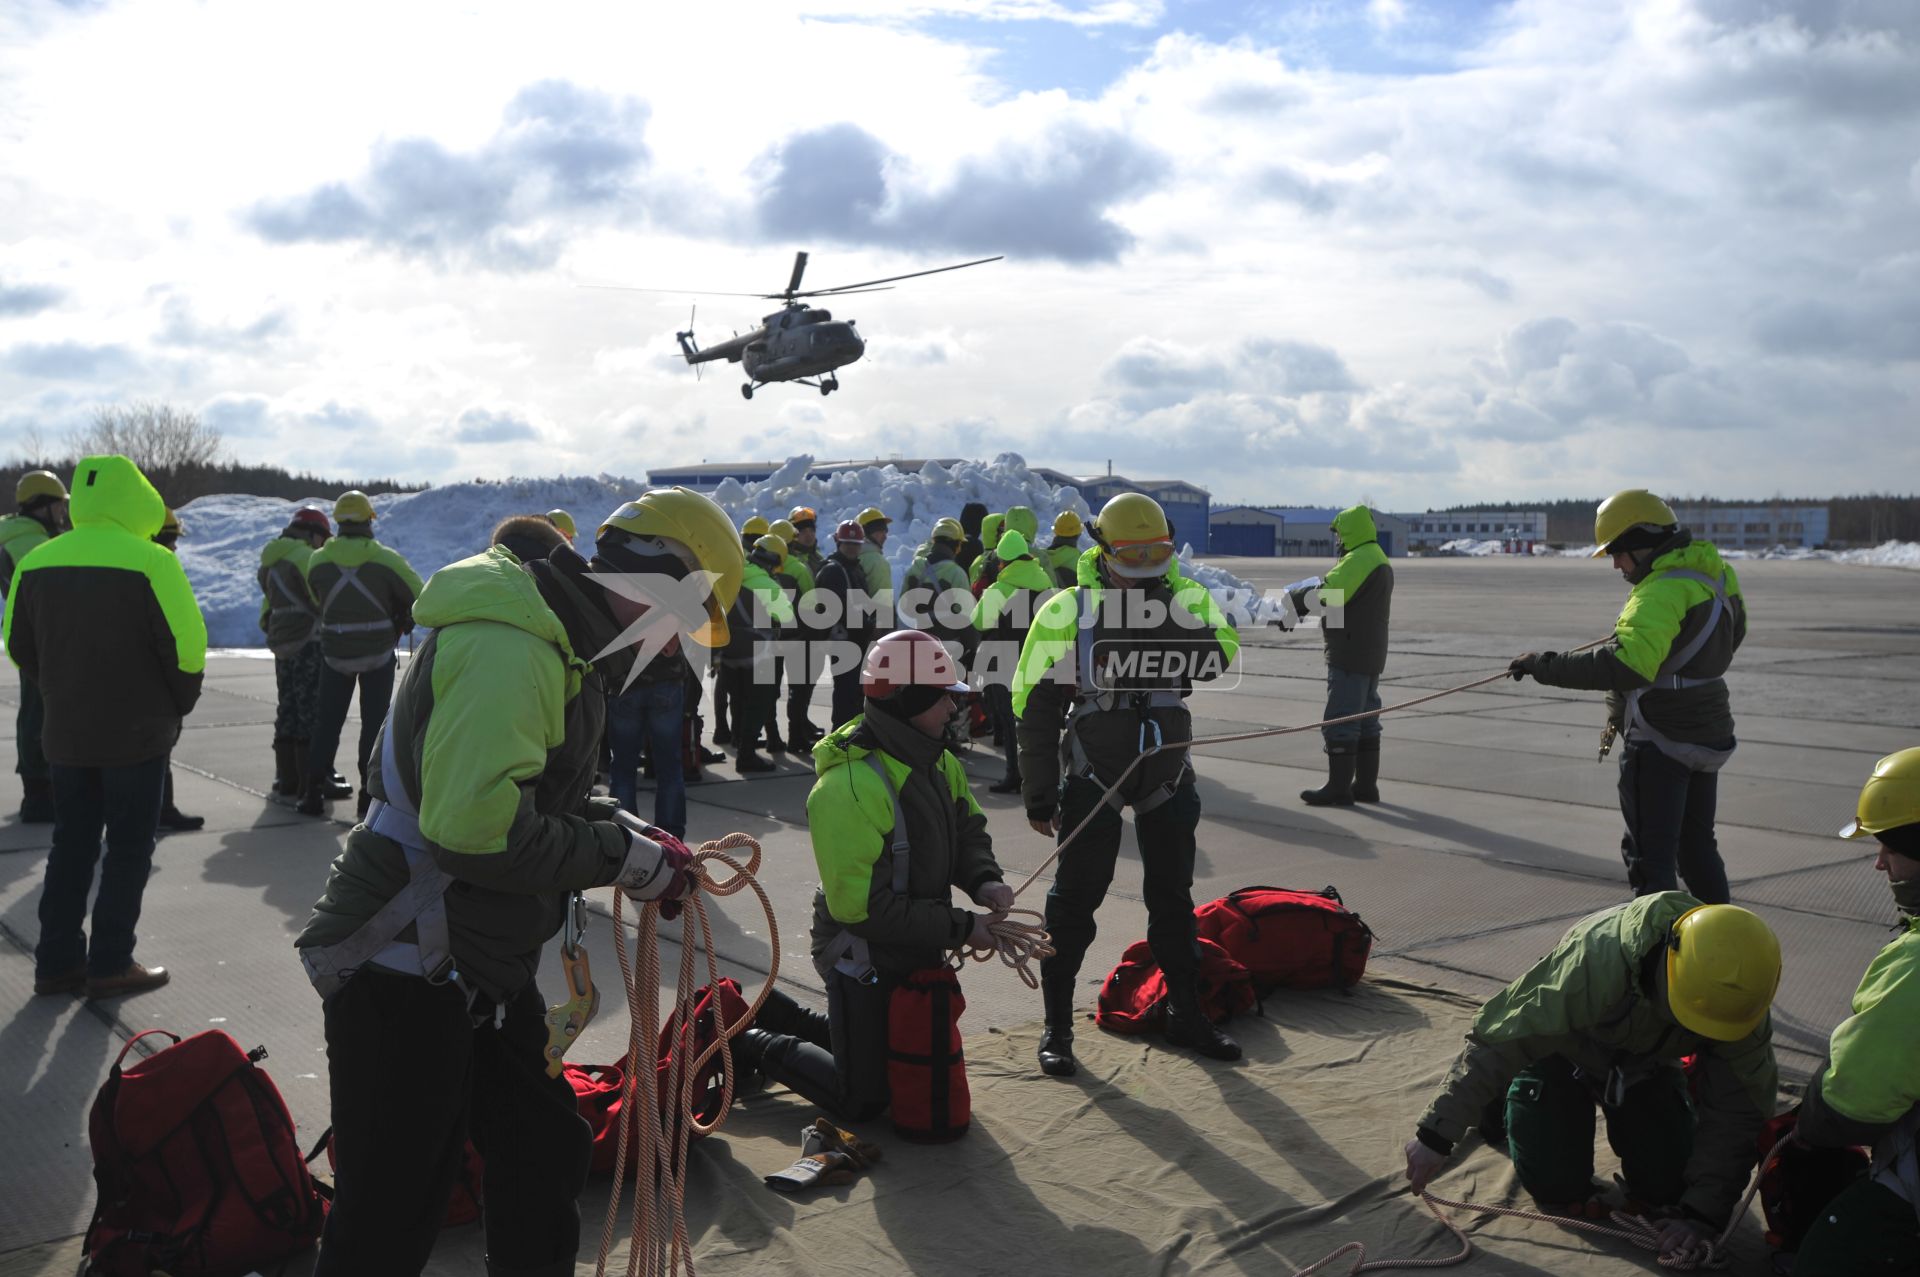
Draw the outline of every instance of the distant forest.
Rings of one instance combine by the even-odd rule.
[[[1688,496],[1669,498],[1679,503],[1723,507],[1822,506],[1829,509],[1829,543],[1836,545],[1875,545],[1889,540],[1920,541],[1920,495],[1864,495],[1829,498],[1779,496],[1761,499],[1723,499]],[[1601,497],[1544,501],[1488,502],[1447,506],[1446,513],[1504,510],[1545,510],[1548,515],[1548,540],[1557,543],[1584,544],[1592,541],[1593,513]]]
[[[143,468],[171,509],[179,507],[200,496],[227,493],[248,494],[294,500],[307,497],[332,498],[352,488],[372,494],[421,491],[431,485],[384,478],[332,478],[270,466],[225,462],[209,464],[191,464],[170,468]],[[70,480],[78,457],[33,461],[15,459],[0,464],[0,505],[9,504],[19,476],[30,470],[50,469],[65,482]]]

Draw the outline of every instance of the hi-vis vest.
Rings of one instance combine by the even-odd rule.
[[[1138,749],[1141,755],[1164,745],[1160,724],[1150,713],[1155,709],[1184,707],[1184,695],[1177,689],[1126,690],[1100,686],[1097,679],[1094,660],[1096,605],[1091,588],[1082,588],[1078,595],[1078,611],[1075,644],[1077,693],[1068,717],[1061,748],[1065,775],[1097,779],[1080,737],[1080,730],[1094,715],[1125,712],[1136,714],[1139,726]],[[1105,800],[1116,810],[1131,804],[1137,818],[1172,799],[1179,786],[1193,775],[1190,758],[1183,756],[1181,771],[1172,779],[1129,802],[1117,787]]]
[[[384,603],[358,578],[358,570],[363,564],[348,565],[334,564],[340,575],[321,602],[321,629],[324,633],[339,635],[388,631],[392,637],[381,650],[363,657],[343,658],[327,655],[323,658],[329,666],[341,673],[356,673],[376,669],[392,660],[392,648],[399,636],[399,627],[391,616],[363,622],[329,622],[324,619],[343,591],[351,586],[376,608],[384,610]]]
[[[1705,647],[1718,625],[1728,616],[1729,604],[1724,581],[1687,569],[1675,569],[1661,573],[1662,578],[1690,580],[1706,586],[1713,594],[1707,620],[1697,634],[1684,647],[1670,651],[1649,687],[1627,692],[1625,699],[1626,734],[1629,740],[1643,739],[1653,744],[1664,754],[1694,771],[1717,772],[1732,755],[1733,751],[1674,741],[1651,726],[1640,711],[1640,700],[1646,691],[1683,689],[1724,683],[1724,678],[1683,678],[1678,673]]]

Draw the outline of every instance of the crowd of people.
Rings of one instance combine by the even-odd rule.
[[[697,708],[712,663],[715,736],[743,774],[775,769],[769,755],[805,752],[815,767],[806,820],[820,879],[813,901],[812,958],[827,992],[824,1012],[776,993],[736,1046],[741,1063],[846,1121],[869,1120],[889,1108],[888,1025],[899,990],[964,946],[986,947],[1013,900],[957,747],[977,730],[1007,752],[995,793],[1017,795],[1029,827],[1064,844],[1046,900],[1038,1069],[1073,1076],[1077,977],[1133,811],[1152,954],[1167,980],[1167,1043],[1224,1062],[1242,1050],[1201,1008],[1192,888],[1201,806],[1188,750],[1194,731],[1187,697],[1234,665],[1241,638],[1208,589],[1182,575],[1164,509],[1143,493],[1117,495],[1091,520],[1059,514],[1044,548],[1033,509],[972,506],[937,522],[897,587],[884,551],[891,520],[876,507],[835,525],[825,554],[812,507],[738,526],[704,494],[662,488],[609,513],[583,557],[565,511],[505,519],[475,555],[421,577],[372,534],[377,511],[362,492],[295,514],[260,555],[261,626],[276,659],[275,794],[311,815],[354,794],[358,817],[295,946],[324,1006],[338,1184],[316,1273],[419,1272],[470,1135],[486,1159],[489,1270],[572,1272],[589,1141],[567,1084],[549,1072],[538,959],[580,892],[609,885],[672,916],[689,890],[685,773],[708,762]],[[1584,1216],[1603,1210],[1592,1172],[1596,1115],[1602,1115],[1635,1208],[1657,1220],[1664,1257],[1696,1256],[1728,1219],[1778,1099],[1770,1013],[1784,955],[1763,919],[1733,904],[1713,833],[1717,772],[1736,748],[1725,677],[1746,630],[1735,572],[1657,498],[1637,489],[1611,497],[1596,513],[1596,539],[1631,589],[1611,643],[1589,653],[1520,655],[1512,677],[1605,692],[1624,747],[1620,785],[1630,902],[1580,920],[1551,952],[1479,1010],[1460,1055],[1405,1148],[1407,1180],[1423,1188],[1471,1128],[1510,1152],[1522,1186],[1548,1209]],[[167,789],[168,756],[201,690],[207,631],[170,543],[184,531],[131,461],[85,458],[71,487],[43,471],[20,481],[18,514],[0,525],[6,647],[21,671],[22,819],[52,819],[34,991],[106,997],[165,982],[133,957],[134,929]],[[1874,1170],[1835,1199],[1801,1249],[1797,1274],[1911,1271],[1920,1263],[1920,748],[1880,761],[1843,836],[1876,839],[1904,928],[1869,969],[1802,1108],[1797,1138],[1809,1145],[1873,1144]],[[1301,796],[1316,807],[1379,801],[1380,701],[1394,578],[1364,506],[1336,519],[1341,558],[1325,578],[1295,586],[1295,612],[1325,615],[1327,783]],[[355,687],[361,700],[355,787],[333,765]],[[398,1100],[389,1080],[394,1059],[448,1084]],[[637,815],[640,766],[655,778],[652,821]],[[832,684],[828,723],[812,722],[814,688]],[[403,668],[394,651],[423,631]]]

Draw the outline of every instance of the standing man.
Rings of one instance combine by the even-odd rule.
[[[1920,1072],[1914,1065],[1920,1058],[1920,748],[1910,748],[1880,759],[1859,797],[1856,819],[1840,831],[1842,838],[1878,840],[1875,868],[1887,875],[1899,916],[1898,935],[1870,963],[1853,997],[1850,1016],[1833,1031],[1827,1060],[1809,1087],[1795,1128],[1798,1142],[1816,1147],[1872,1146],[1872,1170],[1829,1202],[1797,1251],[1792,1271],[1798,1277],[1847,1277],[1920,1272]]]
[[[1759,916],[1732,905],[1705,905],[1681,892],[1664,892],[1601,911],[1575,924],[1550,954],[1479,1009],[1462,1050],[1405,1148],[1408,1180],[1420,1192],[1445,1163],[1469,1125],[1501,1131],[1522,1187],[1547,1211],[1605,1219],[1593,1178],[1596,1105],[1605,1115],[1608,1141],[1620,1158],[1628,1196],[1663,1213],[1659,1244],[1662,1259],[1694,1255],[1722,1231],[1757,1162],[1759,1131],[1775,1109],[1778,1080],[1768,1013],[1781,972],[1778,940]],[[1691,1082],[1679,1065],[1689,1055],[1696,1057]]]
[[[485,1158],[485,1242],[489,1273],[569,1274],[579,1245],[578,1195],[588,1174],[592,1139],[564,1079],[548,1075],[546,1005],[534,978],[543,950],[566,918],[570,893],[615,884],[634,901],[682,899],[687,887],[685,844],[589,793],[600,752],[608,688],[620,686],[637,651],[614,643],[651,609],[628,591],[651,581],[666,590],[695,570],[714,573],[696,643],[725,643],[725,612],[740,588],[738,535],[718,505],[684,488],[652,491],[616,510],[600,528],[591,563],[564,545],[525,565],[500,546],[437,571],[418,602],[421,623],[434,628],[402,677],[382,732],[368,820],[351,832],[296,947],[324,1002],[338,1183],[315,1270],[317,1277],[418,1274],[428,1259],[468,1135]],[[388,908],[406,886],[427,880],[441,887],[402,909]],[[395,1060],[435,1083],[396,1087]]]
[[[369,800],[366,785],[373,742],[391,697],[396,667],[395,647],[400,637],[414,629],[413,606],[424,585],[405,559],[373,538],[374,510],[366,494],[353,489],[338,498],[334,512],[340,535],[313,553],[308,563],[307,579],[318,606],[322,664],[315,731],[308,762],[308,786],[297,809],[304,815],[321,815],[339,741],[358,682],[361,723],[356,759],[360,785],[358,815],[364,819]]]
[[[16,485],[17,513],[0,522],[0,600],[8,596],[18,565],[32,549],[69,529],[69,493],[59,478],[50,471],[36,470],[22,475]],[[23,795],[20,813],[21,823],[50,823],[55,817],[53,791],[47,759],[42,746],[44,703],[38,687],[23,670],[20,676],[20,702],[16,717],[17,772],[21,778]]]
[[[732,703],[732,683],[725,674],[724,654],[716,650],[714,657],[714,713],[715,721],[714,740],[716,744],[726,744],[736,740],[740,706]],[[768,534],[770,523],[763,516],[753,515],[744,521],[739,532],[743,555],[750,554],[759,538]],[[744,746],[751,746],[755,743],[749,738],[740,738],[739,743]],[[737,647],[745,640],[736,640]]]
[[[822,654],[809,613],[816,586],[816,575],[825,562],[816,547],[816,513],[810,507],[795,507],[789,519],[772,523],[772,534],[782,536],[789,547],[784,569],[793,579],[796,618],[788,648],[786,675],[789,690],[786,709],[787,738],[796,753],[806,753],[825,733],[810,720],[810,707],[822,665]]]
[[[276,768],[275,795],[299,803],[306,794],[310,745],[314,731],[321,664],[317,606],[306,576],[311,555],[331,539],[331,526],[324,511],[303,507],[294,513],[285,529],[263,547],[257,577],[262,591],[261,624],[275,661],[276,699],[274,750]],[[352,792],[336,790],[330,773],[323,797],[344,798]]]
[[[1099,548],[1082,557],[1076,586],[1053,596],[1036,616],[1025,640],[1012,687],[1025,811],[1035,831],[1064,840],[1093,812],[1080,836],[1064,843],[1044,913],[1056,951],[1040,968],[1046,1027],[1037,1052],[1044,1073],[1069,1077],[1077,1070],[1072,1051],[1075,979],[1096,931],[1095,914],[1112,880],[1122,835],[1121,804],[1133,808],[1148,916],[1148,942],[1169,986],[1165,1040],[1218,1060],[1239,1059],[1241,1048],[1202,1013],[1197,995],[1198,958],[1191,892],[1200,804],[1189,754],[1182,748],[1155,754],[1138,767],[1110,801],[1101,799],[1148,744],[1191,741],[1191,714],[1185,703],[1192,681],[1218,677],[1238,653],[1239,637],[1204,586],[1180,577],[1163,509],[1144,493],[1122,493],[1104,506],[1095,533]],[[1062,732],[1072,766],[1061,775]]]
[[[1003,529],[1006,515],[999,513],[989,513],[983,516],[980,531],[983,548],[968,565],[968,570],[970,586],[983,588],[984,584],[991,584],[993,571],[997,571],[997,557],[994,550]]]
[[[744,562],[740,603],[748,610],[747,625],[728,647],[723,668],[733,709],[736,746],[736,770],[746,774],[773,771],[776,764],[756,752],[763,729],[767,731],[769,749],[777,738],[771,722],[778,703],[776,651],[782,629],[793,624],[793,609],[774,577],[785,551],[779,538],[769,533],[760,537]]]
[[[883,636],[867,651],[862,677],[866,712],[838,725],[815,749],[819,776],[807,800],[807,817],[821,882],[814,896],[811,955],[828,992],[828,1013],[809,1011],[778,990],[735,1044],[746,1061],[842,1121],[871,1121],[889,1108],[889,1010],[894,988],[913,971],[944,965],[962,945],[993,946],[988,926],[1014,904],[994,857],[984,815],[968,789],[966,772],[941,741],[967,687],[951,654],[927,632],[902,630]],[[951,905],[956,887],[987,912],[977,913]]]
[[[1738,578],[1711,543],[1694,540],[1664,501],[1645,490],[1625,490],[1599,505],[1595,520],[1596,558],[1606,555],[1632,588],[1609,645],[1583,654],[1527,653],[1511,662],[1515,680],[1531,675],[1544,686],[1607,691],[1609,727],[1625,736],[1619,772],[1619,794],[1626,830],[1621,842],[1629,883],[1636,895],[1672,890],[1681,880],[1696,898],[1712,904],[1730,900],[1726,871],[1715,838],[1718,772],[1736,746],[1725,674],[1747,631],[1746,610]]]
[[[889,535],[891,519],[876,507],[869,507],[856,516],[866,539],[859,558],[866,580],[866,590],[876,608],[875,619],[876,633],[891,630],[893,625],[893,584],[892,569],[883,551]]]
[[[817,574],[825,559],[817,544],[817,510],[807,506],[795,506],[790,513],[787,522],[791,523],[797,534],[796,539],[789,543],[789,552],[804,562],[810,574]]]
[[[836,728],[861,713],[862,696],[860,679],[865,653],[873,637],[874,621],[871,598],[861,560],[866,536],[859,522],[850,519],[839,524],[835,536],[836,550],[816,576],[816,584],[823,597],[832,596],[834,603],[828,606],[835,618],[828,632],[827,653],[834,668],[831,719]]]
[[[958,520],[963,530],[964,537],[955,558],[962,569],[970,571],[971,565],[985,549],[982,539],[983,523],[989,512],[988,507],[983,502],[973,501],[965,504]]]
[[[1025,639],[1044,597],[1055,588],[1051,577],[1030,553],[1023,534],[1011,529],[1003,533],[995,549],[1001,565],[992,583],[984,588],[972,612],[973,624],[981,638],[975,665],[976,681],[983,682],[987,709],[994,722],[995,735],[1005,740],[1007,763],[1003,778],[990,786],[990,793],[1013,794],[1022,792],[1021,770],[1011,684]]]
[[[164,781],[162,803],[157,825],[157,829],[176,832],[193,832],[205,827],[205,817],[187,815],[179,810],[175,801],[175,792],[169,759]],[[184,524],[173,509],[168,508],[160,532],[153,537],[153,541],[177,556],[179,540],[185,535]]]
[[[177,558],[153,541],[167,513],[160,495],[129,458],[112,455],[87,457],[74,470],[73,531],[38,547],[18,564],[3,623],[9,655],[39,687],[45,701],[44,739],[55,803],[53,840],[39,909],[40,937],[35,952],[35,993],[102,997],[148,989],[167,983],[167,970],[134,960],[135,933],[151,863],[169,753],[201,691],[206,651],[205,623]],[[100,885],[93,905],[91,938],[84,928],[96,861],[100,863]]]
[[[1060,588],[1070,588],[1076,581],[1077,565],[1081,552],[1079,539],[1083,531],[1083,522],[1075,511],[1067,510],[1056,516],[1052,526],[1052,541],[1046,553],[1045,565]]]
[[[1329,692],[1323,718],[1332,719],[1382,708],[1378,689],[1387,654],[1394,573],[1386,555],[1379,545],[1372,515],[1365,505],[1342,510],[1332,522],[1341,556],[1318,587],[1297,588],[1293,596],[1295,614],[1306,615],[1310,598],[1330,611],[1321,618]],[[1300,792],[1302,800],[1313,806],[1350,806],[1356,801],[1379,802],[1378,777],[1382,727],[1378,716],[1322,728],[1329,778],[1322,788]]]

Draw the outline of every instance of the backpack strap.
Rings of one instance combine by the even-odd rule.
[[[362,622],[333,622],[323,619],[330,613],[334,603],[347,588],[353,588],[378,610],[385,613],[385,605],[359,577],[359,564],[352,565],[334,564],[340,574],[321,604],[322,629],[333,634],[367,633],[385,629],[398,630],[392,617],[383,615],[382,619]]]
[[[892,802],[893,825],[883,848],[892,855],[891,890],[897,895],[907,895],[911,855],[906,833],[906,823],[899,793],[881,762],[878,752],[869,752],[864,759],[886,787]],[[823,977],[833,969],[864,983],[873,972],[868,941],[843,927],[816,959],[816,965]]]

